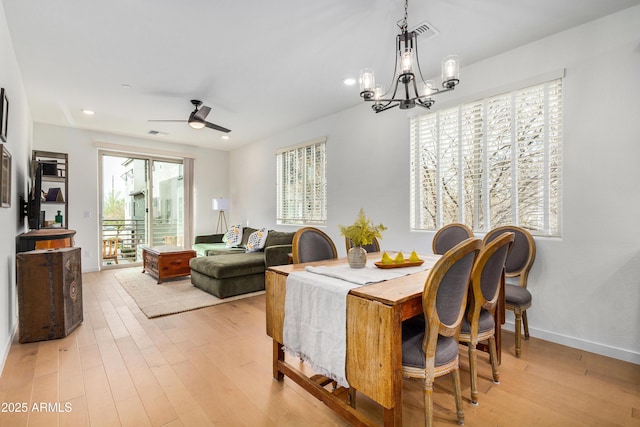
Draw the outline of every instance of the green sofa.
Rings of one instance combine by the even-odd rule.
[[[295,232],[285,232],[269,230],[264,248],[260,251],[246,253],[245,248],[250,234],[258,230],[245,226],[241,244],[236,248],[226,248],[222,240],[223,234],[216,234],[196,237],[193,247],[198,256],[190,260],[191,276],[191,284],[219,298],[225,298],[237,295],[264,290],[265,286],[265,271],[269,266],[287,264],[292,250],[292,242]]]

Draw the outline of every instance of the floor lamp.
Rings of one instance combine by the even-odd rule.
[[[214,211],[219,211],[219,214],[216,229],[216,234],[219,234],[224,222],[224,227],[223,232],[226,232],[228,229],[228,227],[225,215],[225,210],[228,210],[230,206],[230,202],[229,199],[219,198],[218,199],[214,198],[212,201],[212,207]]]

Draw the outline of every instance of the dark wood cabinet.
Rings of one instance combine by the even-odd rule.
[[[17,269],[19,320],[19,342],[23,343],[67,337],[83,320],[82,287],[81,258],[81,248],[66,248],[39,250],[19,253],[16,255]]]

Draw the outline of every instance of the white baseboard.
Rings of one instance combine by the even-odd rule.
[[[631,350],[614,347],[607,345],[577,338],[564,335],[553,332],[533,328],[529,325],[530,336],[570,347],[621,360],[637,364],[640,364],[640,353]],[[515,331],[515,326],[513,322],[507,321],[503,326],[504,330]]]
[[[9,338],[5,344],[5,347],[3,352],[2,353],[2,357],[0,361],[0,375],[1,375],[4,369],[4,367],[10,351],[12,342],[13,342],[17,329],[18,323],[16,318],[16,320],[9,335]]]

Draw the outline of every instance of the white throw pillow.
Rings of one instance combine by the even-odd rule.
[[[229,248],[237,247],[241,244],[243,232],[243,229],[241,225],[235,225],[230,227],[230,228],[225,235],[226,239],[226,247]]]
[[[268,234],[267,228],[262,228],[252,233],[251,233],[248,239],[247,243],[246,252],[256,252],[261,250],[264,248]]]

